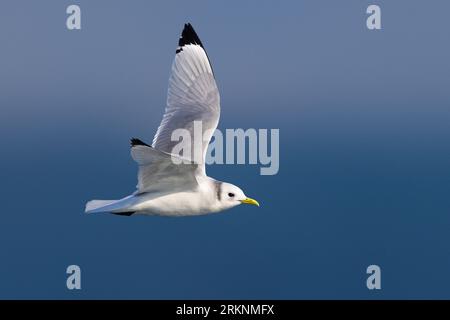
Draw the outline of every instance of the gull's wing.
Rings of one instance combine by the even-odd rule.
[[[199,165],[192,163],[187,163],[175,164],[172,160],[173,155],[168,154],[164,152],[155,149],[138,139],[131,139],[131,156],[139,164],[138,178],[137,193],[152,192],[165,192],[167,191],[174,192],[178,190],[194,190],[198,185],[195,176]]]
[[[203,164],[203,171],[205,157],[209,142],[218,124],[220,113],[220,97],[211,66],[207,55],[199,38],[190,24],[186,24],[181,35],[172,68],[169,84],[166,110],[162,121],[154,138],[152,147],[171,154],[174,147],[180,141],[171,141],[172,132],[177,129],[187,129],[190,133],[192,144],[190,160]],[[194,121],[201,121],[202,127],[202,138],[194,137]],[[201,158],[194,155],[194,141],[202,140],[201,151]]]

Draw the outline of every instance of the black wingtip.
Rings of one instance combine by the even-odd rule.
[[[112,214],[122,216],[130,216],[134,214],[136,212],[134,211],[129,211],[125,212],[111,212]]]
[[[143,146],[152,147],[141,140],[136,138],[132,138],[130,141],[131,147],[142,145]]]
[[[200,45],[203,49],[203,45],[197,34],[194,29],[190,23],[186,23],[183,30],[179,40],[178,45],[179,46],[176,51],[176,53],[178,53],[182,51],[182,47],[189,44]]]

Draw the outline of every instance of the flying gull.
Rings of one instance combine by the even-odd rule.
[[[137,190],[131,195],[119,200],[91,200],[86,205],[85,213],[97,213],[104,212],[127,216],[141,214],[171,216],[184,216],[199,215],[217,212],[231,208],[243,203],[259,206],[257,201],[247,197],[240,188],[232,184],[216,180],[206,175],[205,158],[208,145],[218,124],[220,113],[220,98],[213,71],[203,45],[190,23],[184,25],[172,66],[165,113],[151,145],[145,143],[138,139],[131,139],[131,155],[138,165],[138,181]],[[200,122],[203,134],[201,143],[202,160],[197,162],[195,158],[181,158],[173,153],[173,148],[180,142],[171,140],[172,132],[177,129],[185,129],[193,136],[195,122]]]

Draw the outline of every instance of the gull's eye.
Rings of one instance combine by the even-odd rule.
[[[228,193],[229,198],[230,197],[234,197],[236,195],[233,193]]]

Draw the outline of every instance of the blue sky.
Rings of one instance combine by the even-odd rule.
[[[450,8],[447,1],[375,1],[382,9],[382,31],[370,31],[365,27],[366,9],[373,1],[286,1],[277,5],[270,1],[227,2],[195,1],[19,1],[2,1],[0,8],[0,67],[1,205],[0,214],[0,298],[152,298],[255,298],[277,299],[330,298],[450,298],[448,286],[450,279],[449,219],[450,155],[450,94],[448,90],[450,72],[447,16]],[[134,191],[137,170],[129,155],[128,138],[135,136],[150,142],[163,114],[170,66],[183,24],[191,21],[209,53],[221,92],[222,112],[219,128],[280,128],[280,172],[274,176],[259,176],[259,165],[214,165],[207,168],[209,176],[236,183],[262,204],[260,208],[242,206],[220,214],[187,218],[92,216],[83,215],[84,203],[91,198],[119,198]],[[67,291],[65,270],[72,263],[82,267],[82,291]],[[382,290],[370,292],[366,287],[366,267],[372,263],[382,267]],[[65,25],[67,5],[78,4],[82,11],[82,31],[68,31]]]

